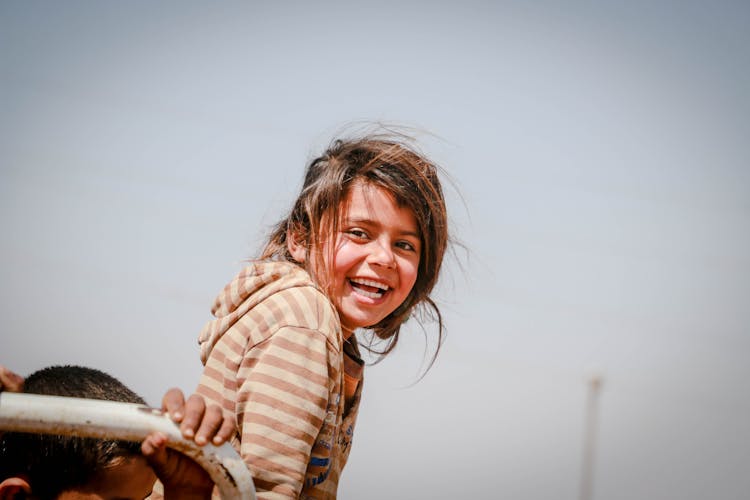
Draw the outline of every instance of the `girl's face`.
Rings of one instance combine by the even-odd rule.
[[[329,247],[324,248],[324,261],[328,269],[332,269],[332,280],[329,284],[333,301],[339,313],[342,325],[346,331],[351,332],[356,328],[374,326],[401,305],[409,294],[417,279],[422,244],[414,214],[409,208],[399,206],[389,192],[377,186],[357,181],[351,188],[341,208],[340,219],[340,231],[335,237],[335,245],[332,255]]]

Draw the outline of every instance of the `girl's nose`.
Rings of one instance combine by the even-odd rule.
[[[390,245],[388,242],[374,241],[368,260],[371,263],[390,268],[395,266],[395,257]]]

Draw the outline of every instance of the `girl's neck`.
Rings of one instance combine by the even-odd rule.
[[[345,341],[349,340],[352,336],[353,334],[353,330],[350,330],[342,326],[342,329],[343,337]]]

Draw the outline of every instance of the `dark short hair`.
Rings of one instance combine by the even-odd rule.
[[[140,454],[140,443],[133,442],[27,433],[5,433],[0,438],[0,481],[9,477],[21,475],[27,476],[35,497],[51,500],[64,491],[87,484],[106,467],[113,465],[119,460]],[[28,376],[25,381],[24,393],[96,399],[144,404],[144,400],[115,378],[99,370],[85,367],[67,365],[44,368]]]

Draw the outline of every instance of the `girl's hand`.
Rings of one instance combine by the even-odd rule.
[[[186,403],[182,391],[172,387],[164,396],[162,402],[162,410],[167,412],[173,421],[179,424],[182,435],[185,439],[192,440],[201,447],[209,442],[218,446],[231,439],[235,432],[234,418],[225,418],[219,406],[214,404],[207,407],[202,396],[195,394],[191,395]]]
[[[24,378],[1,365],[0,366],[0,391],[15,392],[23,392]]]
[[[150,435],[142,442],[141,450],[163,485],[165,498],[194,499],[210,499],[214,484],[205,470],[188,457],[166,447],[166,436],[157,432]],[[179,423],[183,437],[193,441],[201,447],[210,441],[215,445],[220,445],[229,439],[235,432],[234,420],[225,418],[217,404],[207,407],[202,397],[195,394],[185,401],[182,392],[178,389],[170,389],[165,395],[162,401],[162,410],[168,412],[173,421]]]

